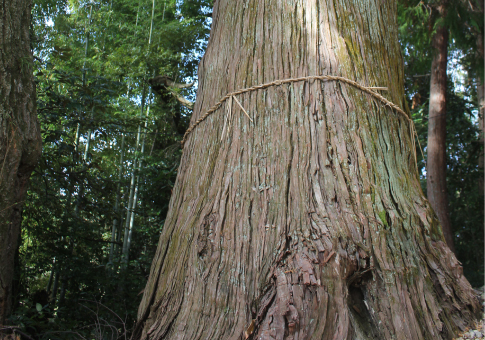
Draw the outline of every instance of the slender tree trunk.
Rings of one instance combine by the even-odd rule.
[[[54,282],[51,295],[51,300],[54,304],[55,303],[57,295],[58,288],[59,282],[59,278],[60,274],[58,269],[55,273]]]
[[[150,48],[152,35],[154,21],[155,5],[156,4],[155,0],[152,0],[152,8],[151,17],[150,28],[149,35],[148,48]],[[163,22],[163,19],[162,20]]]
[[[485,129],[485,96],[484,92],[485,82],[485,74],[480,74],[478,78],[478,83],[477,92],[479,112],[479,121],[480,141],[482,148],[479,158],[479,167],[483,172],[484,166],[484,153]],[[480,60],[484,61],[484,38],[480,33],[478,36],[478,52]],[[479,191],[481,195],[485,194],[484,178],[482,177],[479,181]]]
[[[124,265],[127,266],[129,259],[129,251],[131,247],[131,243],[134,226],[135,211],[137,204],[138,199],[139,183],[140,177],[137,173],[136,178],[134,192],[132,203],[131,213],[129,221],[127,220],[126,222],[128,226],[128,227],[125,234],[125,249],[123,259]],[[137,172],[138,173],[139,172],[139,168],[138,167]]]
[[[301,81],[257,90],[235,96],[252,118],[252,123],[234,100],[227,101],[192,132],[185,146],[169,209],[140,307],[133,339],[410,339],[450,339],[473,321],[478,310],[477,300],[456,259],[445,243],[439,223],[420,187],[408,119],[359,90],[340,82]],[[384,95],[399,106],[404,104],[403,68],[397,34],[396,1],[359,0],[216,0],[208,49],[199,66],[199,89],[192,120],[192,124],[226,94],[243,88],[287,78],[315,75],[339,75],[368,86],[388,86]]]
[[[87,77],[86,62],[88,54],[89,40],[89,34],[88,27],[90,26],[92,17],[92,6],[90,6],[88,21],[85,27],[85,49],[84,60],[83,64],[82,77],[83,87],[86,87],[87,83]],[[90,148],[92,130],[93,129],[89,128],[87,133],[85,149],[83,154],[82,163],[82,170],[85,171],[87,164],[87,159]],[[81,203],[84,197],[84,179],[81,179],[81,182],[79,184],[79,191],[76,200],[75,214],[76,218],[79,218]],[[76,133],[76,158],[78,150],[80,131],[80,123],[78,123]],[[91,115],[91,119],[93,119],[94,113],[92,108]]]
[[[129,254],[129,250],[131,243],[131,237],[133,224],[132,223],[132,217],[136,203],[137,179],[137,170],[140,144],[141,136],[141,131],[142,127],[140,122],[138,129],[136,140],[135,149],[135,156],[132,167],[133,168],[131,176],[130,187],[129,193],[127,210],[124,233],[122,252],[122,258],[123,266],[125,269],[128,263]],[[139,114],[140,120],[143,116],[144,111],[145,95],[145,87],[144,85],[142,92],[140,115]]]
[[[78,194],[76,198],[75,215],[76,218],[79,218],[81,206],[81,204],[84,198],[85,190],[85,179],[82,177],[79,184],[79,189]],[[82,171],[85,171],[87,168],[87,164],[90,147],[92,134],[92,129],[90,128],[87,133],[86,140],[85,149],[83,154],[82,163]],[[91,119],[93,119],[93,111],[91,114]],[[78,123],[78,127],[79,129],[79,125]],[[79,136],[78,132],[77,135]]]
[[[82,72],[82,81],[83,87],[85,87],[87,82],[86,62],[88,54],[89,42],[89,34],[88,27],[90,24],[92,13],[92,6],[90,6],[90,12],[88,20],[88,22],[85,27],[85,51]],[[79,149],[80,127],[81,127],[80,123],[78,123],[76,128],[75,141],[75,161],[78,161],[77,160]]]
[[[87,164],[88,156],[90,148],[92,133],[92,129],[89,129],[87,134],[87,138],[86,142],[85,149],[83,157],[84,167],[85,168]],[[93,119],[93,115],[92,113],[91,119]]]
[[[73,158],[74,162],[77,162],[78,160],[79,147],[80,133],[80,123],[78,122],[76,127],[75,138],[74,147],[75,145]]]
[[[439,27],[431,40],[434,51],[431,70],[429,110],[428,131],[427,156],[427,197],[441,224],[444,236],[447,244],[453,252],[455,252],[451,222],[449,215],[447,186],[446,183],[446,172],[447,168],[446,159],[446,103],[447,63],[448,29],[445,27]],[[444,3],[438,7],[439,14],[443,17],[445,13]]]
[[[141,146],[140,153],[138,161],[138,168],[136,172],[136,180],[134,193],[132,202],[132,206],[129,223],[128,232],[126,236],[126,249],[124,259],[126,265],[129,259],[129,250],[131,246],[132,235],[134,230],[135,216],[135,211],[139,201],[138,194],[140,190],[141,182],[140,175],[140,171],[143,165],[143,156],[145,148],[147,124],[150,110],[149,104],[147,107],[145,123],[144,124],[144,129]],[[150,98],[152,93],[150,87],[148,99]]]
[[[115,217],[113,221],[111,242],[110,249],[109,260],[108,265],[113,267],[113,262],[116,251],[115,241],[117,241],[118,227],[121,223],[120,218],[120,211],[121,189],[121,184],[123,173],[124,163],[124,152],[125,136],[123,133],[122,137],[119,167],[117,188],[115,205],[114,212]]]
[[[131,176],[130,187],[128,199],[127,211],[126,215],[124,233],[122,251],[122,265],[125,269],[128,263],[129,251],[129,237],[131,237],[130,225],[131,221],[131,215],[133,214],[136,185],[136,172],[137,161],[136,157],[133,164],[133,168]]]
[[[51,289],[53,281],[56,265],[56,261],[54,257],[52,269],[49,276],[49,280],[46,289],[46,291],[49,293]]]
[[[64,303],[66,291],[66,288],[68,280],[66,276],[64,276],[61,280],[62,283],[61,286],[58,303],[58,306],[62,306]]]
[[[124,231],[122,227],[120,227],[117,232],[116,239],[117,243],[120,244],[122,240],[123,233]],[[120,221],[118,225],[123,226],[124,220],[124,215],[122,209],[120,209],[119,216]],[[117,248],[119,248],[117,252],[115,252],[115,256],[120,256],[121,258],[120,247]]]
[[[133,169],[130,187],[130,195],[128,207],[123,246],[123,262],[125,269],[129,259],[129,250],[131,246],[131,242],[134,225],[134,218],[135,216],[134,211],[137,204],[137,198],[139,187],[139,182],[140,178],[136,168],[138,162],[138,171],[141,167],[142,163],[142,156],[144,152],[146,130],[147,126],[147,120],[145,120],[144,127],[145,131],[144,132],[141,150],[139,155],[136,156],[133,165]],[[150,49],[152,34],[154,20],[155,6],[155,0],[152,0],[152,8],[150,28],[148,42],[148,53],[150,53]],[[145,87],[143,84],[140,118],[143,118],[145,98]],[[141,128],[141,124],[139,124],[138,129],[136,143],[136,152],[138,152],[140,146]],[[149,99],[151,95],[151,88],[150,86],[149,95]],[[147,118],[149,113],[149,107],[147,113]],[[138,21],[138,14],[137,19]]]
[[[143,162],[142,157],[144,153],[146,134],[147,125],[147,121],[145,121],[144,131],[141,144],[140,155],[138,161],[138,167],[136,171],[136,178],[134,190],[133,198],[131,206],[131,212],[129,221],[126,222],[128,226],[126,230],[125,237],[125,249],[123,259],[126,266],[129,259],[129,250],[131,247],[131,243],[135,220],[135,211],[138,201],[138,195],[140,188],[140,169],[142,168]],[[147,109],[147,114],[146,118],[148,118],[149,110],[149,106]]]
[[[41,139],[39,125],[36,114],[36,101],[32,66],[33,60],[30,45],[30,22],[31,0],[9,0],[0,3],[0,52],[0,205],[0,325],[4,324],[6,317],[10,314],[12,305],[12,282],[14,274],[14,262],[21,226],[21,214],[30,175],[40,157],[41,145]]]

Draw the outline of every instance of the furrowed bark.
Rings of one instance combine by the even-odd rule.
[[[133,339],[450,339],[474,321],[479,304],[457,260],[445,243],[438,220],[420,188],[408,120],[357,89],[338,82],[313,81],[275,86],[240,95],[236,97],[254,121],[249,120],[235,101],[227,101],[192,132],[185,146],[167,217],[140,306]],[[287,78],[314,75],[339,75],[369,86],[389,87],[384,96],[394,103],[404,107],[403,69],[397,35],[396,1],[318,0],[219,0],[215,2],[211,35],[207,51],[199,66],[199,88],[192,124],[227,93],[254,85]]]
[[[449,34],[447,27],[439,27],[431,40],[434,52],[431,69],[429,109],[426,178],[427,180],[427,197],[441,224],[444,236],[447,244],[452,251],[455,253],[452,227],[449,215],[446,179],[446,113],[447,51]],[[441,4],[438,8],[439,15],[443,17],[445,13],[445,5]]]
[[[14,272],[14,259],[19,239],[21,224],[21,214],[30,175],[40,157],[41,145],[40,130],[36,114],[35,89],[32,64],[33,60],[30,45],[30,35],[29,28],[30,22],[31,0],[10,0],[0,2],[0,151],[0,325],[5,324],[5,318],[10,314],[12,306],[12,283]]]

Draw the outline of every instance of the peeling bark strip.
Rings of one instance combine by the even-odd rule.
[[[439,223],[422,191],[418,180],[409,121],[395,116],[360,90],[333,82],[299,82],[289,86],[274,86],[238,95],[238,99],[244,108],[254,116],[252,124],[236,104],[226,115],[211,115],[193,132],[186,143],[168,214],[139,310],[133,339],[350,339],[450,339],[475,319],[478,304],[457,260],[445,244]],[[334,74],[370,86],[388,86],[387,99],[404,107],[403,67],[397,36],[396,2],[377,0],[216,0],[211,35],[207,51],[199,67],[199,90],[192,120],[192,125],[224,95],[254,84],[265,84],[278,79],[298,78],[316,74]]]
[[[30,175],[40,155],[41,147],[41,140],[35,105],[35,90],[32,72],[32,58],[29,33],[31,5],[31,0],[9,0],[0,2],[0,55],[0,325],[4,324],[6,317],[11,313],[12,293],[12,282],[14,274],[14,258],[20,233],[21,217],[21,211]]]

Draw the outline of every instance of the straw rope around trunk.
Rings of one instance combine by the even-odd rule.
[[[225,95],[192,125],[187,129],[182,140],[182,147],[184,146],[191,132],[203,121],[220,107],[226,100],[234,98],[236,102],[252,122],[252,120],[235,96],[241,94],[274,86],[278,86],[284,84],[303,81],[318,80],[323,81],[327,80],[332,81],[339,81],[352,86],[364,92],[369,94],[384,104],[402,115],[405,119],[409,121],[411,131],[413,148],[415,151],[415,141],[414,136],[418,137],[413,121],[408,116],[400,107],[385,98],[373,90],[388,90],[384,87],[366,87],[352,80],[338,76],[325,75],[323,76],[311,76],[278,80],[268,83],[258,85],[232,92]],[[416,152],[414,152],[415,160],[417,167],[417,157]],[[424,160],[424,155],[420,145],[419,146]]]

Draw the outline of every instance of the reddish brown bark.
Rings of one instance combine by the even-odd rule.
[[[31,0],[9,0],[0,2],[0,153],[0,325],[4,324],[6,316],[10,314],[12,299],[12,282],[14,274],[14,259],[20,232],[22,206],[25,196],[30,175],[40,155],[41,147],[40,130],[36,115],[34,79],[32,73],[32,55],[30,47],[30,22]]]
[[[444,236],[447,244],[454,253],[455,253],[452,228],[449,215],[446,179],[446,101],[447,63],[448,31],[447,27],[439,27],[431,40],[434,51],[431,70],[429,110],[428,131],[427,156],[427,197],[441,224]],[[443,4],[438,7],[438,12],[442,18],[445,14],[445,5]]]
[[[237,98],[255,122],[250,121],[234,101],[228,101],[192,132],[186,144],[166,221],[139,309],[133,339],[450,339],[474,320],[478,304],[456,258],[446,245],[438,221],[420,187],[408,120],[360,91],[337,82],[301,82],[271,87],[241,95]],[[397,104],[404,104],[403,68],[397,36],[396,1],[320,0],[219,0],[215,2],[211,35],[207,51],[199,67],[199,89],[192,124],[225,94],[235,90],[280,79],[313,75],[336,75],[355,80],[367,86],[387,86],[386,98]]]

